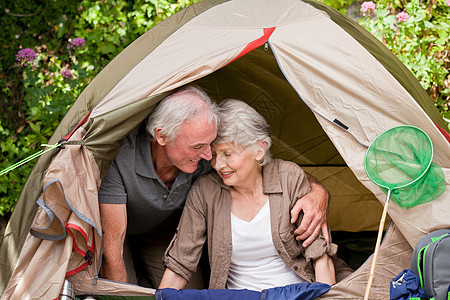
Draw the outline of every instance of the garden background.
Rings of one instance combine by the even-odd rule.
[[[129,44],[152,27],[181,9],[200,0],[86,0],[79,1],[53,0],[0,0],[0,65],[0,172],[17,162],[41,150],[73,102],[99,71]],[[450,45],[449,41],[450,25],[450,0],[412,1],[398,0],[388,1],[320,0],[354,19],[383,42],[413,73],[433,100],[450,129]],[[37,159],[34,159],[12,171],[0,176],[0,218],[4,223],[9,217],[28,175]]]

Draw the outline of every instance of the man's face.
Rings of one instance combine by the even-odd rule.
[[[172,164],[185,173],[193,173],[197,168],[198,163],[200,159],[210,160],[212,158],[211,153],[211,143],[216,138],[217,132],[217,128],[215,122],[208,122],[208,118],[206,114],[203,116],[199,117],[192,121],[187,121],[181,126],[175,139],[165,145],[165,151],[168,158]]]

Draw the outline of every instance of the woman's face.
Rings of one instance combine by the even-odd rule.
[[[261,159],[261,152],[254,152],[247,147],[241,147],[229,142],[225,143],[217,144],[212,145],[212,155],[211,164],[227,186],[243,186],[253,178],[259,174],[260,167],[259,166],[259,159]]]

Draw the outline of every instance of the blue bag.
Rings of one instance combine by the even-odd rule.
[[[419,278],[411,269],[407,269],[402,271],[399,275],[394,278],[390,285],[390,300],[408,300],[414,298],[418,298],[418,299],[427,297],[425,293],[421,287]]]
[[[220,289],[200,290],[192,289],[182,290],[171,289],[169,288],[157,290],[155,294],[155,300],[179,300],[183,299],[198,300],[207,300],[211,299],[218,300],[288,300],[312,300],[317,298],[328,291],[331,286],[324,283],[316,282],[314,283],[303,283],[293,284],[285,286],[266,289],[261,292],[242,289],[244,290]]]

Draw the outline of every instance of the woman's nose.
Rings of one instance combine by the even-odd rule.
[[[224,164],[222,159],[216,155],[212,161],[211,160],[212,164],[212,165],[214,169],[219,170],[220,170],[222,166],[223,167]]]

